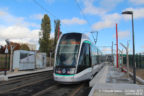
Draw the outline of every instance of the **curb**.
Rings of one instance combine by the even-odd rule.
[[[0,77],[0,81],[8,81],[8,76],[2,75]]]

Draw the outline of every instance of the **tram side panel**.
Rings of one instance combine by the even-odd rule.
[[[75,76],[79,76],[80,80],[86,80],[90,78],[91,76],[92,68],[91,68],[90,53],[90,44],[89,44],[84,41],[83,45],[82,43],[81,51],[78,64],[77,71],[77,75]]]

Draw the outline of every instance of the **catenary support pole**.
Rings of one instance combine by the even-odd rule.
[[[117,62],[117,69],[118,67],[118,34],[117,27],[117,23],[116,25],[116,56],[117,60],[116,58]]]

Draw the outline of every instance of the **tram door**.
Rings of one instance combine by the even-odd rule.
[[[90,44],[86,43],[83,43],[82,45],[81,54],[80,52],[80,57],[78,65],[78,73],[86,69],[91,67],[90,53]],[[90,73],[90,70],[89,71]]]

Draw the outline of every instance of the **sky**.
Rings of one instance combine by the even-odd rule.
[[[134,15],[134,23],[135,41],[135,45],[136,53],[144,52],[144,42],[143,44],[144,38],[144,4],[144,0],[1,0],[0,5],[0,45],[4,45],[5,43],[5,39],[8,39],[14,42],[28,43],[32,44],[36,44],[38,49],[39,43],[38,45],[39,34],[41,27],[41,21],[44,15],[45,14],[46,14],[50,17],[52,30],[51,31],[51,39],[54,35],[54,20],[59,19],[60,19],[61,23],[60,29],[62,33],[75,32],[85,33],[86,34],[93,40],[92,36],[90,32],[94,32],[97,31],[98,33],[97,44],[95,44],[105,52],[110,52],[112,43],[112,40],[114,44],[114,48],[115,50],[116,38],[115,34],[116,32],[116,24],[118,24],[118,29],[119,43],[123,43],[125,45],[126,45],[128,41],[130,45],[129,47],[129,51],[132,52],[132,30],[131,15],[122,15],[121,13],[124,11],[133,11]],[[122,50],[126,50],[119,44],[119,49]],[[106,47],[101,47],[103,46],[108,46]]]

